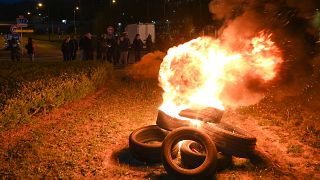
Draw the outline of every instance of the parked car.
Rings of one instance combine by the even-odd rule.
[[[9,50],[10,46],[9,48],[9,41],[13,38],[17,39],[17,40],[20,44],[20,36],[17,34],[6,34],[2,36],[3,45],[3,49],[8,50]]]

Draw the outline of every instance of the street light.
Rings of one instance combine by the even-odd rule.
[[[38,3],[38,7],[40,8],[44,5],[42,3]]]
[[[76,20],[75,22],[76,16],[76,11],[79,11],[80,10],[79,6],[76,6],[74,9],[74,20],[73,18],[74,26],[74,33],[75,37],[77,33],[76,24]]]
[[[50,1],[46,1],[46,3],[38,2],[36,5],[36,9],[40,11],[39,12],[38,15],[41,16],[45,14],[47,14],[47,16],[43,16],[47,18],[47,25],[48,39],[51,40],[51,35],[52,33],[54,36],[54,29],[52,21],[52,18],[50,14],[50,8],[51,6],[49,4]],[[51,33],[50,32],[50,22],[51,24]],[[48,12],[45,12],[46,11]]]

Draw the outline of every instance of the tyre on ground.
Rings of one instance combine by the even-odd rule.
[[[217,152],[216,148],[214,144],[208,135],[197,129],[190,127],[182,127],[174,130],[170,133],[167,136],[164,140],[162,144],[162,160],[164,167],[168,173],[173,176],[177,179],[191,179],[189,178],[198,179],[207,179],[213,176],[216,171],[217,157]],[[197,167],[193,168],[188,168],[180,166],[171,155],[171,149],[177,145],[181,140],[191,140],[197,142],[203,146],[206,153],[206,156],[202,164]]]
[[[206,157],[206,154],[203,149],[202,145],[194,141],[187,140],[185,141],[184,141],[180,148],[181,158],[181,160],[184,166],[191,168],[193,168],[197,167],[202,164]],[[217,157],[217,171],[221,171],[229,167],[232,163],[232,156],[225,155],[220,152],[218,152]]]

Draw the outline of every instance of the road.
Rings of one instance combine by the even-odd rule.
[[[60,44],[56,42],[34,40],[36,48],[35,49],[36,53],[35,54],[35,61],[40,61],[38,60],[45,61],[58,61],[62,60],[62,55],[60,51]],[[0,52],[0,60],[10,60],[10,51],[8,50],[1,49]],[[23,50],[22,61],[27,61],[29,60],[27,55],[26,53],[26,49],[24,48]],[[24,47],[26,43],[26,39],[23,39],[22,47]]]

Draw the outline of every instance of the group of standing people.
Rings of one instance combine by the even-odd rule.
[[[141,51],[143,50],[144,44],[141,39],[139,34],[136,34],[135,38],[131,46],[131,44],[127,33],[125,32],[118,36],[114,36],[110,34],[103,34],[95,41],[93,40],[92,35],[88,33],[81,37],[78,43],[74,36],[70,38],[70,37],[65,38],[62,44],[61,49],[65,61],[72,60],[76,59],[77,50],[79,49],[80,53],[80,60],[94,60],[94,53],[96,50],[96,55],[95,59],[100,60],[106,60],[111,63],[116,64],[127,65],[128,63],[130,46],[134,52],[135,58],[135,63],[141,59]],[[146,40],[146,48],[149,53],[152,49],[152,38],[150,34]]]
[[[97,48],[97,57],[95,57],[99,60],[100,59],[109,61],[110,63],[117,64],[124,64],[124,65],[128,64],[128,57],[130,45],[130,41],[128,37],[127,33],[123,33],[120,37],[114,37],[111,35],[104,34],[98,39]]]
[[[127,65],[128,63],[130,46],[135,53],[135,62],[139,61],[141,58],[141,52],[143,48],[143,43],[141,39],[139,34],[136,35],[135,39],[131,45],[128,35],[125,31],[119,37],[115,37],[111,35],[108,35],[104,34],[98,39],[97,48],[97,57],[95,57],[99,60],[100,59],[109,61],[110,63],[117,64]]]
[[[74,36],[70,37],[68,35],[68,37],[64,39],[62,45],[61,44],[61,49],[63,56],[63,60],[66,61],[75,60],[76,58],[76,56],[78,48],[78,43]]]
[[[94,52],[96,49],[96,60],[106,60],[111,63],[116,64],[127,65],[129,62],[129,53],[130,47],[134,53],[135,62],[138,62],[141,58],[141,51],[143,50],[144,44],[141,39],[139,34],[136,35],[131,45],[127,32],[123,32],[121,36],[117,37],[110,35],[104,34],[95,42],[92,37],[90,33],[85,34],[78,42],[74,36],[69,36],[64,39],[61,45],[61,51],[63,55],[63,60],[66,61],[76,60],[78,49],[80,52],[80,60],[94,60]],[[19,40],[12,38],[9,42],[9,47],[11,51],[11,59],[14,60],[20,61],[21,51]],[[35,53],[35,44],[32,38],[28,38],[28,42],[25,46],[28,56],[31,61],[34,61]],[[149,35],[146,40],[146,48],[147,52],[151,52],[153,48],[153,44],[151,35]]]

